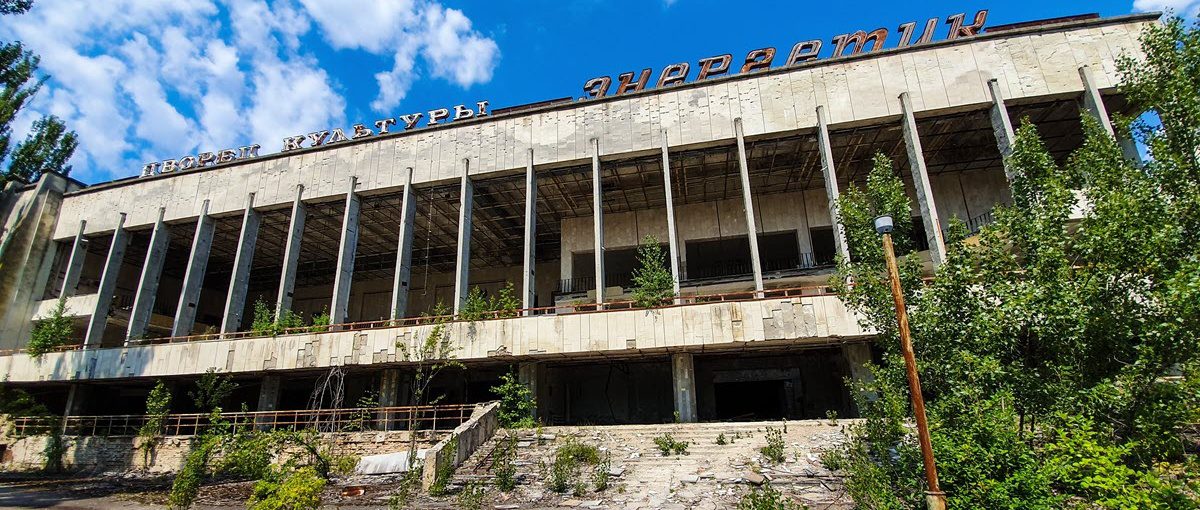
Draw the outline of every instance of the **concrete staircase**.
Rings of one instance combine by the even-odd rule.
[[[853,508],[840,479],[822,466],[818,455],[844,441],[843,428],[847,421],[812,420],[808,421],[569,427],[544,427],[539,442],[536,429],[499,431],[458,469],[455,482],[462,485],[471,482],[492,483],[491,466],[496,447],[509,434],[517,434],[519,488],[495,502],[495,508],[549,508],[578,506],[584,508],[680,508],[713,509],[734,507],[739,497],[765,478],[773,487],[796,500],[813,508]],[[590,471],[580,478],[588,484],[588,492],[579,495],[553,493],[546,485],[547,477],[542,467],[552,464],[556,449],[569,439],[596,446],[611,456],[610,487],[601,493],[593,491]],[[784,435],[786,462],[776,465],[768,463],[758,451],[765,443],[768,427],[787,431]],[[653,439],[668,433],[677,441],[689,443],[686,455],[662,455]],[[727,444],[717,445],[717,438],[723,433]]]

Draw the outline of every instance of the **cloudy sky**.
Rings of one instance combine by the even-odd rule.
[[[392,0],[38,0],[27,15],[0,17],[0,40],[19,40],[41,57],[42,71],[52,76],[14,128],[18,139],[38,115],[56,114],[81,136],[81,146],[73,160],[73,176],[90,184],[137,174],[145,162],[260,142],[263,154],[279,150],[282,137],[432,109],[489,100],[493,108],[582,94],[581,86],[588,78],[698,59],[727,52],[738,55],[763,46],[789,47],[798,41],[877,27],[990,8],[989,25],[1090,12],[1111,16],[1137,11],[1170,9],[1195,16],[1200,0],[1091,0],[1019,1],[841,2],[819,5],[796,1],[632,0],[626,2],[529,0],[446,1]]]

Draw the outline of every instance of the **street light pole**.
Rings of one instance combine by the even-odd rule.
[[[875,219],[876,230],[883,236],[883,246],[892,295],[895,303],[898,328],[915,417],[927,484],[926,501],[928,510],[946,510],[945,493],[941,491],[938,481],[936,466],[930,439],[923,397],[911,341],[906,307],[899,277],[898,266],[891,235],[892,227],[892,219],[886,216]]]

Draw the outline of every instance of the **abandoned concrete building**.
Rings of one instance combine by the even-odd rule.
[[[3,190],[0,306],[0,375],[68,417],[143,414],[147,391],[160,379],[176,388],[176,411],[189,412],[188,387],[210,368],[233,377],[240,385],[224,408],[271,411],[306,410],[317,378],[338,366],[344,373],[344,407],[371,393],[384,406],[406,406],[411,367],[397,346],[423,340],[438,302],[458,312],[473,287],[493,297],[510,283],[522,308],[513,314],[448,322],[447,331],[466,369],[442,372],[432,393],[445,394],[444,405],[488,401],[501,374],[513,371],[536,390],[539,419],[548,424],[646,423],[853,416],[856,410],[845,380],[863,376],[873,338],[828,288],[835,258],[846,250],[834,203],[839,191],[863,182],[877,151],[893,158],[914,204],[913,226],[928,270],[934,271],[944,255],[943,230],[955,216],[977,229],[1009,195],[1004,162],[1017,123],[1034,123],[1060,159],[1082,143],[1081,114],[1108,120],[1128,108],[1117,87],[1117,60],[1138,50],[1138,35],[1157,15],[1087,16],[993,27],[960,37],[864,51],[621,93],[503,108],[453,121],[321,144],[90,185],[53,175]],[[661,241],[679,290],[674,303],[651,310],[630,306],[637,245],[648,235]],[[74,322],[74,341],[35,359],[23,352],[36,321],[49,316],[61,299]],[[330,325],[271,334],[253,331],[256,303],[311,320],[327,312]]]

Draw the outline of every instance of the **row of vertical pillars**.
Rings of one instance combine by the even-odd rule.
[[[945,261],[945,244],[909,93],[899,95],[903,137],[934,267]],[[199,214],[171,335],[184,337],[191,332],[213,237],[214,224],[205,201]],[[231,334],[240,328],[249,282],[249,272],[262,215],[254,209],[254,194],[248,195],[220,332]],[[349,177],[331,308],[331,323],[346,323],[358,234],[359,206],[356,177]],[[142,272],[125,341],[135,341],[144,335],[163,266],[169,230],[163,221],[165,210],[160,210]],[[404,181],[399,238],[390,314],[392,319],[405,318],[411,271],[415,202],[412,183],[412,169],[408,167]],[[98,346],[104,330],[122,259],[129,240],[121,213],[101,276],[96,303],[86,333],[85,346]],[[469,159],[461,160],[459,225],[454,308],[458,313],[467,297],[472,218],[473,192]],[[522,302],[526,309],[534,306],[536,215],[536,180],[533,150],[529,148],[525,179],[526,194]],[[849,253],[837,206],[838,191],[836,165],[832,154],[827,113],[823,106],[817,106],[817,143],[830,211],[837,227],[834,238],[835,250],[844,257]],[[289,308],[294,290],[301,239],[305,221],[304,188],[299,186],[293,204],[277,302],[277,313]],[[603,207],[601,177],[600,140],[590,139],[592,167],[596,295],[597,306],[603,305],[605,294]],[[745,218],[750,232],[757,231],[742,121],[738,117],[733,122]],[[999,151],[1004,157],[1012,152],[1013,129],[997,81],[987,83],[992,99],[991,117]],[[1088,67],[1078,69],[1084,88],[1082,104],[1112,134],[1112,125]],[[81,222],[68,264],[61,296],[69,296],[77,284],[84,251],[82,238],[86,224]],[[678,287],[678,250],[670,185],[665,186],[671,270]],[[755,292],[764,290],[756,235],[749,236]],[[671,182],[667,130],[661,132],[662,166],[665,182]],[[1136,159],[1137,151],[1131,140],[1120,140],[1128,156]],[[1005,161],[1006,175],[1012,176]]]

